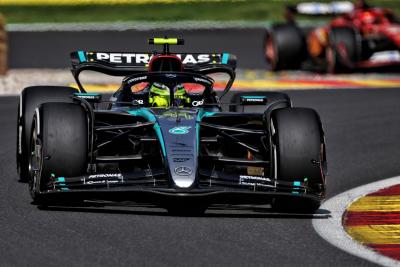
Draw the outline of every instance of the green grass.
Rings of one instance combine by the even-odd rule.
[[[297,3],[302,1],[286,0],[247,0],[242,2],[213,2],[191,3],[161,4],[137,4],[115,5],[90,5],[68,6],[28,6],[0,5],[0,13],[4,14],[8,23],[58,22],[105,22],[128,21],[169,21],[192,20],[214,20],[218,21],[239,20],[255,21],[278,20],[282,20],[283,9],[285,5]],[[370,0],[371,4],[392,8],[400,16],[400,0]],[[324,0],[322,2],[330,2]]]

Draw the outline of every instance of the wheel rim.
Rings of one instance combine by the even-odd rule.
[[[272,70],[273,70],[276,68],[277,60],[277,55],[272,37],[268,36],[266,41],[265,48],[265,56],[270,65]]]
[[[19,155],[20,141],[19,143],[20,138],[19,133],[20,125],[19,120],[20,122],[20,104],[18,104],[18,114],[17,121],[18,119],[17,126],[17,136],[16,153],[16,157],[17,163],[16,161],[17,169],[18,174],[20,174],[20,160]]]
[[[276,181],[278,177],[278,166],[277,149],[276,145],[271,139],[272,144],[273,154],[273,171],[272,175],[275,180]],[[271,119],[270,123],[271,127],[271,136],[274,136],[276,132],[276,131],[273,120]]]
[[[38,137],[36,127],[34,127],[32,135],[32,139],[30,148],[29,169],[30,176],[29,183],[29,187],[32,197],[34,197],[36,193],[38,188],[37,187],[39,183],[38,183],[40,179],[40,170],[42,159],[42,145],[40,140]]]
[[[322,181],[323,185],[322,184],[323,188],[322,190],[324,191],[326,190],[325,185],[326,187],[326,181],[327,167],[326,156],[325,143],[321,143],[321,148],[320,152],[321,156],[320,155],[321,160],[320,165]]]
[[[335,53],[332,47],[327,47],[326,52],[327,72],[328,73],[333,74],[335,72],[335,68],[336,62]]]

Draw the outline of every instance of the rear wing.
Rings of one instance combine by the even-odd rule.
[[[295,6],[288,6],[289,10],[295,13],[303,15],[319,16],[328,15],[337,15],[349,13],[355,9],[354,4],[348,1],[336,1],[334,2],[326,3],[310,2],[306,2],[298,4]]]
[[[90,70],[99,72],[114,76],[125,76],[136,73],[144,72],[148,72],[148,65],[154,53],[123,52],[75,51],[71,53],[72,68],[71,69],[73,75],[81,91],[85,92],[79,80],[79,74],[84,70]],[[207,74],[219,72],[223,72],[228,73],[232,81],[228,83],[227,87],[232,85],[235,77],[236,60],[236,56],[228,53],[170,53],[181,58],[184,67],[184,71],[200,73],[201,74]]]
[[[98,52],[76,51],[71,53],[72,67],[74,69],[92,67],[96,67],[105,72],[110,71],[112,75],[118,75],[119,71],[123,77],[125,71],[133,71],[138,72],[143,71],[147,71],[149,61],[150,61],[153,55],[152,53],[122,52]],[[211,65],[226,65],[233,69],[236,69],[236,58],[234,55],[227,53],[170,53],[181,58],[184,67],[188,69],[195,68],[196,66]]]

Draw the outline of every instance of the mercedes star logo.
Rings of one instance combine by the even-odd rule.
[[[177,175],[182,176],[188,176],[192,174],[192,169],[188,167],[182,166],[175,168],[174,171]]]

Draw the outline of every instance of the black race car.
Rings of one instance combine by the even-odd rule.
[[[226,106],[221,100],[231,87],[235,77],[236,57],[228,53],[196,54],[172,54],[169,50],[170,45],[183,43],[183,39],[165,38],[153,38],[150,43],[164,45],[163,53],[120,53],[76,51],[72,53],[72,71],[79,88],[48,86],[26,87],[20,95],[18,123],[17,163],[20,180],[29,182],[29,190],[35,203],[41,205],[67,205],[71,203],[83,204],[97,200],[118,202],[127,201],[153,203],[172,211],[203,211],[212,204],[260,204],[271,203],[276,210],[310,212],[316,210],[325,196],[326,163],[324,134],[320,118],[316,111],[306,108],[293,108],[289,97],[282,93],[236,93]],[[81,71],[94,71],[116,76],[124,76],[121,86],[108,101],[102,100],[102,95],[86,92],[79,79]],[[214,80],[210,77],[218,73],[226,73],[230,78],[220,96],[214,90]],[[257,107],[260,112],[250,112]]]

